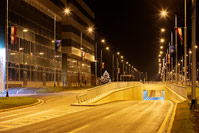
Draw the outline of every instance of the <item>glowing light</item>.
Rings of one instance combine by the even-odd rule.
[[[163,46],[160,46],[160,49],[163,49]]]
[[[42,52],[38,53],[41,55],[44,55],[44,53]]]
[[[109,47],[106,47],[106,50],[109,50]]]
[[[125,63],[128,64],[128,62]]]
[[[190,49],[189,54],[192,54],[192,51]]]
[[[195,48],[197,49],[198,47],[196,44]]]
[[[28,29],[23,29],[23,32],[28,32]]]
[[[121,59],[123,59],[123,56],[121,56]]]
[[[105,39],[102,39],[101,42],[104,43],[106,42]]]
[[[161,43],[164,43],[165,41],[162,37],[160,40]]]
[[[89,27],[88,30],[89,33],[91,33],[95,30],[94,29],[93,27]]]
[[[66,13],[67,15],[71,13],[71,12],[70,8],[66,8],[64,11],[65,15]]]
[[[120,52],[117,52],[117,55],[120,55]]]
[[[165,30],[163,27],[161,30],[162,33],[166,31]]]
[[[169,13],[165,10],[161,10],[160,14],[162,17],[166,17],[168,14]]]

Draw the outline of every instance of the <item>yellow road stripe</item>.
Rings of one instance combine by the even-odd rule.
[[[174,110],[172,115],[171,120],[169,124],[169,126],[167,132],[170,133],[171,132],[171,128],[172,128],[175,115],[176,114],[177,104],[175,104]]]
[[[172,103],[172,105],[169,110],[162,124],[161,125],[159,131],[158,129],[158,133],[162,133],[166,125],[170,115],[173,107],[174,105],[173,104],[175,103]]]
[[[73,133],[85,128],[89,126],[90,125],[87,125],[83,126],[72,131],[69,133]]]

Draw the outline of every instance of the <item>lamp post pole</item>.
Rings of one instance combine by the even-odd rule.
[[[56,54],[56,50],[54,50],[54,87],[56,87],[56,62],[55,58]],[[56,42],[56,14],[54,17],[54,46]],[[55,49],[55,46],[54,47]]]
[[[8,70],[8,3],[9,5],[8,0],[7,1],[6,7],[7,5],[6,10],[6,97],[9,97],[8,88],[8,75],[9,77],[8,73],[9,75]]]
[[[178,53],[177,47],[178,49],[177,44],[177,15],[175,15],[175,44],[176,52],[175,50],[176,55],[175,59],[176,71],[176,83],[178,83],[178,60],[177,62],[178,58],[178,54],[177,51]]]
[[[192,98],[191,103],[191,109],[195,109],[196,107],[196,85],[195,87],[196,81],[196,47],[195,49],[196,43],[196,0],[192,0],[192,5],[193,9],[192,14],[192,46],[191,44],[192,50],[192,95],[191,100]]]
[[[186,23],[187,19],[186,16],[187,18],[186,7],[186,0],[184,0],[184,22],[185,20],[184,25],[185,23],[184,30],[184,75],[185,79],[184,77],[185,81],[185,87],[187,84],[187,57],[186,59],[187,55],[187,21]]]
[[[96,41],[95,48],[95,52],[96,50],[95,55],[95,81],[97,86],[97,43]]]
[[[101,55],[100,60],[100,76],[102,76],[102,62],[103,52],[101,47],[101,50],[100,57]]]

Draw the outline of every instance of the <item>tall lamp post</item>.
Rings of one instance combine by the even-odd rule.
[[[178,58],[178,56],[177,58],[178,54],[177,51],[178,53],[177,46],[177,15],[171,14],[172,15],[175,17],[175,43],[176,55],[175,60],[176,70],[175,74],[176,72],[176,83],[178,83],[178,69],[177,64],[178,66],[178,60],[177,62]],[[168,12],[166,10],[162,10],[161,12],[161,16],[164,17],[168,16]]]
[[[186,16],[187,18],[186,8],[187,10],[186,5],[186,0],[184,0],[184,69],[185,83],[185,87],[187,84],[187,57],[186,59],[187,55],[187,21],[186,23],[187,19]]]
[[[189,108],[194,109],[196,108],[196,85],[195,87],[196,81],[196,47],[195,49],[196,43],[196,0],[192,0],[192,8],[193,6],[192,14],[192,18],[191,16],[192,20],[192,45],[191,43],[192,51],[192,88],[191,107]]]

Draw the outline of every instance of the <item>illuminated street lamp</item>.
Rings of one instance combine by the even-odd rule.
[[[64,11],[65,14],[69,15],[71,12],[70,8],[66,8]]]
[[[175,45],[176,49],[175,54],[176,54],[175,59],[176,63],[174,64],[177,64],[178,57],[176,56],[178,56],[177,47],[177,31],[176,29],[175,32]],[[160,12],[160,16],[165,18],[166,16],[167,18],[168,14],[167,10],[162,9]],[[175,30],[177,27],[177,15],[169,13],[170,14],[174,16],[175,16],[175,28],[174,26]],[[176,84],[178,81],[178,72],[177,74],[178,70],[178,67],[174,67],[176,68],[176,77],[175,75],[176,79]],[[185,56],[186,54],[186,44],[185,47],[184,46],[185,50]],[[186,68],[186,60],[185,62],[185,68]],[[185,75],[185,80],[186,78],[186,74]],[[186,73],[186,69],[185,69],[185,73]],[[185,83],[186,85],[186,80]],[[185,42],[186,43],[186,39]]]
[[[23,29],[23,32],[28,32],[28,29]]]
[[[163,49],[163,46],[160,46],[160,49]]]
[[[168,16],[168,12],[166,10],[162,9],[160,13],[161,17],[167,17]]]
[[[165,31],[164,27],[163,29],[162,27],[161,32],[164,33]]]
[[[164,52],[160,51],[160,55],[164,54],[162,53]]]
[[[162,43],[166,42],[165,41],[165,39],[161,38],[160,41]]]
[[[101,42],[104,43],[106,42],[105,39],[102,39]]]
[[[120,52],[117,52],[117,55],[120,55]]]
[[[107,52],[109,49],[109,47],[106,47]]]

